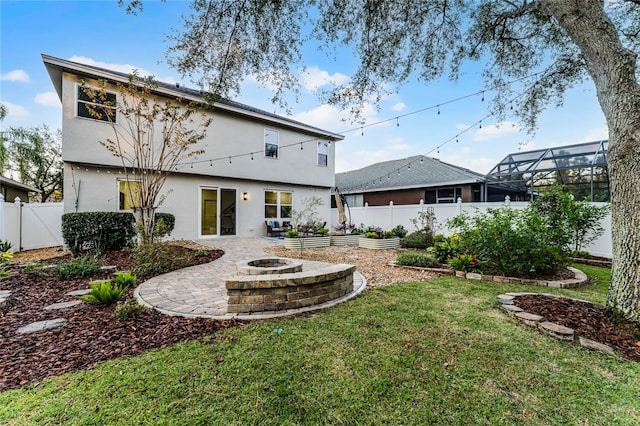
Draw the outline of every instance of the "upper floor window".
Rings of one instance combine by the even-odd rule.
[[[320,166],[328,166],[329,143],[325,141],[319,141],[317,144],[317,165]]]
[[[100,90],[77,86],[77,116],[87,118],[108,122],[116,122],[116,94]]]
[[[279,136],[279,132],[274,130],[269,129],[265,129],[264,133],[265,153],[265,157],[278,158]]]

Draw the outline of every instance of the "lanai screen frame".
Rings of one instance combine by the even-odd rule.
[[[605,191],[606,202],[610,199],[610,194],[607,158],[608,140],[597,141],[509,154],[486,175],[486,185],[507,186],[529,193],[532,199],[538,188],[559,183],[568,187],[589,184],[589,200],[594,202],[594,192],[595,186]],[[562,171],[566,171],[571,174],[565,177]]]

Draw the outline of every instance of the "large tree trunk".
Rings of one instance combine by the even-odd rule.
[[[579,48],[586,62],[588,72],[595,83],[598,99],[607,121],[609,132],[608,165],[611,194],[613,261],[612,280],[608,294],[607,307],[621,313],[629,320],[640,322],[640,86],[636,79],[636,54],[622,46],[615,28],[605,13],[600,0],[541,0],[540,4],[545,11],[554,17],[566,31]],[[579,110],[575,120],[580,120]]]

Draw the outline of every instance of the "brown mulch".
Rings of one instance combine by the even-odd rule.
[[[575,334],[607,345],[613,348],[627,360],[640,362],[640,330],[636,328],[634,336],[634,326],[628,323],[614,324],[611,319],[607,316],[603,307],[592,303],[561,297],[551,297],[544,295],[525,295],[514,298],[514,304],[527,312],[541,316],[546,320],[573,329]]]
[[[12,291],[13,300],[8,312],[0,320],[0,391],[21,387],[48,377],[88,368],[102,361],[135,354],[154,348],[162,348],[177,342],[198,339],[224,328],[240,324],[239,320],[222,321],[173,317],[149,310],[124,322],[117,320],[114,315],[115,304],[104,307],[84,303],[66,310],[44,311],[44,307],[54,303],[74,300],[74,296],[65,296],[68,291],[88,288],[90,280],[108,278],[113,272],[82,279],[60,280],[51,274],[39,273],[30,273],[20,270],[17,275],[0,281],[0,289]],[[68,323],[61,328],[18,336],[15,331],[20,327],[36,321],[49,320],[60,317],[67,319]],[[125,252],[108,252],[101,256],[107,265],[115,265],[120,270],[129,270],[133,263]],[[195,264],[207,263],[219,258],[224,252],[208,248],[206,256],[195,256]],[[51,259],[47,263],[57,263],[69,259],[69,254]],[[132,297],[134,289],[130,289],[122,300]],[[44,259],[32,254],[31,261]],[[192,249],[204,249],[200,246]],[[145,281],[139,278],[138,283]]]

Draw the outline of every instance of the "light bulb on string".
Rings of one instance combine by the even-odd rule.
[[[191,163],[190,168],[193,169],[193,163]]]
[[[400,118],[396,117],[396,124],[398,128],[399,126],[399,119]]]
[[[438,145],[437,150],[437,154],[439,155],[440,154],[440,150]]]
[[[230,156],[229,159],[229,164],[232,164],[232,160]]]
[[[481,100],[483,103],[485,101],[484,92],[485,91],[482,91],[482,95]]]
[[[213,163],[211,159],[210,161],[210,167],[214,166],[213,165]]]
[[[300,146],[300,150],[303,150],[303,144],[301,141]]]
[[[441,113],[440,109],[440,105],[438,105],[437,108],[437,114],[440,115]]]
[[[361,136],[364,136],[364,131],[362,126],[361,129]]]
[[[458,135],[456,135],[456,143],[458,143],[459,142]]]
[[[411,165],[409,162],[407,169],[410,170],[411,170]]]
[[[482,121],[480,121],[479,125],[479,129],[482,129]]]
[[[421,156],[420,160],[420,164],[423,164],[424,162],[424,160],[422,156]]]
[[[252,151],[251,153],[251,158],[252,162],[254,160],[254,156]]]

